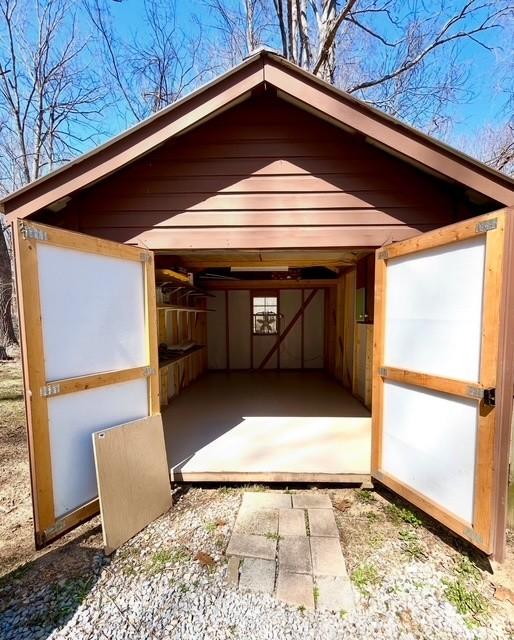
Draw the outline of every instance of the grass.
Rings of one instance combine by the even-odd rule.
[[[477,589],[477,585],[481,577],[480,571],[474,563],[466,555],[459,555],[454,561],[453,571],[455,577],[450,579],[443,579],[445,597],[456,609],[463,617],[468,627],[472,627],[478,624],[482,624],[485,618],[489,617],[489,603],[485,596]]]
[[[21,373],[21,368],[19,363],[8,363],[0,363],[0,400],[23,400],[23,383]]]
[[[446,579],[442,581],[445,586],[444,593],[447,599],[464,618],[468,626],[473,626],[481,623],[483,619],[487,617],[489,613],[489,605],[487,599],[473,586],[468,585],[462,577],[454,579]]]
[[[410,529],[404,531],[400,531],[398,535],[401,541],[402,552],[413,560],[421,561],[427,559],[427,554],[423,546],[414,532]]]
[[[274,532],[267,532],[265,535],[266,538],[270,540],[276,540],[277,542],[281,540],[281,536],[278,533]]]
[[[481,576],[480,571],[474,563],[466,556],[462,555],[455,558],[454,570],[455,574],[462,579],[477,582]]]
[[[218,526],[216,522],[208,522],[203,525],[204,530],[208,533],[213,533],[217,530],[217,526]]]
[[[363,489],[356,490],[356,496],[357,500],[363,504],[371,504],[376,502],[376,498],[372,491]]]
[[[239,492],[237,488],[226,486],[222,486],[217,489],[217,492],[221,495],[231,495]]]
[[[4,575],[0,577],[0,591],[8,585],[13,582],[23,577],[27,573],[30,568],[30,562],[20,566],[13,571]]]
[[[379,517],[377,513],[373,511],[369,511],[364,514],[367,519],[370,523],[373,522],[375,522],[379,520]]]
[[[314,586],[313,591],[313,597],[315,606],[317,606],[319,599],[320,594],[318,586]]]
[[[381,583],[381,579],[377,569],[374,565],[368,564],[361,564],[352,574],[352,580],[361,593],[366,596],[370,595],[372,587],[377,586]]]
[[[91,576],[87,578],[81,577],[74,578],[59,582],[52,585],[52,596],[49,602],[49,606],[44,613],[37,615],[30,619],[29,625],[33,627],[57,627],[62,625],[74,612],[87,596],[94,582],[95,578]]]
[[[305,614],[306,608],[304,605],[300,605],[298,608],[298,610],[301,614]]]
[[[157,551],[153,554],[147,567],[148,573],[152,575],[162,573],[168,565],[184,562],[190,559],[190,553],[184,549],[181,548],[173,550],[167,550],[165,549]]]
[[[389,517],[394,523],[399,524],[403,523],[408,524],[414,527],[419,527],[423,524],[421,519],[412,511],[406,507],[401,507],[394,504],[390,504],[385,507],[386,512]]]
[[[348,612],[346,610],[342,609],[339,612],[339,616],[341,620],[343,620],[347,618]]]
[[[246,484],[241,487],[242,491],[257,492],[263,492],[267,491],[267,487],[263,485],[255,484]]]

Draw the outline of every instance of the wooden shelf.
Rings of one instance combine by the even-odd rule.
[[[211,309],[199,308],[194,307],[177,305],[169,304],[159,304],[156,309],[181,311],[194,312],[203,312],[212,311]]]
[[[161,370],[177,363],[185,359],[192,354],[206,348],[205,345],[196,345],[188,350],[182,354],[174,356],[171,358],[159,362],[159,370]]]

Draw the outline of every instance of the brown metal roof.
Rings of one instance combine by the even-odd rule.
[[[0,202],[0,206],[9,219],[26,217],[101,179],[156,148],[171,138],[196,126],[226,109],[250,97],[252,90],[263,85],[273,85],[280,97],[338,125],[364,135],[368,141],[429,171],[461,184],[505,205],[514,205],[514,181],[505,175],[393,118],[323,81],[272,52],[263,50],[248,58],[235,68],[182,99],[160,111],[107,142],[47,175],[10,194]]]

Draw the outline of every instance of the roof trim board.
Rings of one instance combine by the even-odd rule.
[[[514,180],[379,111],[363,102],[323,81],[270,51],[260,51],[230,71],[182,99],[157,113],[106,143],[51,173],[10,194],[0,202],[0,206],[9,220],[26,217],[103,178],[155,149],[169,139],[185,132],[250,96],[252,90],[260,86],[270,85],[297,105],[346,129],[350,128],[395,154],[422,165],[429,170],[479,192],[505,205],[514,205]]]

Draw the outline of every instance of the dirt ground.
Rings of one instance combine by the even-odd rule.
[[[97,518],[68,534],[45,550],[36,553],[33,541],[32,515],[21,370],[18,362],[0,363],[0,592],[10,583],[36,584],[43,581],[48,584],[89,575],[92,565],[97,562],[102,550],[100,522]],[[469,559],[480,571],[481,590],[496,610],[501,609],[506,617],[514,621],[514,532],[508,532],[508,555],[506,563],[501,566],[492,566],[488,559],[415,510],[411,510],[401,501],[384,490],[370,492],[355,490],[330,490],[338,518],[342,519],[344,535],[341,540],[350,571],[365,565],[367,558],[388,539],[396,538],[398,543],[398,557],[419,559],[436,554],[440,559],[441,565],[453,565],[463,557]],[[176,492],[175,499],[187,503],[188,487],[182,487]]]
[[[59,549],[68,549],[63,556],[63,562],[72,566],[77,564],[77,556],[83,555],[81,548],[84,536],[89,539],[89,543],[96,551],[100,551],[102,545],[99,519],[97,518],[66,536],[52,546],[51,550],[38,552],[34,548],[30,478],[27,447],[21,364],[16,360],[11,362],[0,362],[0,577],[18,568],[41,559]]]

